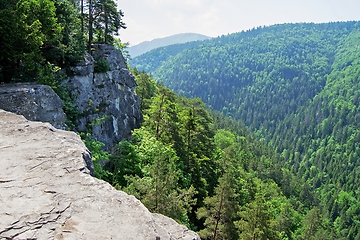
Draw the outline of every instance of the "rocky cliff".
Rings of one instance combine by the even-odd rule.
[[[75,97],[75,104],[80,114],[79,118],[76,121],[77,131],[90,131],[95,139],[105,143],[105,149],[109,150],[117,143],[122,140],[130,137],[131,130],[140,126],[142,119],[142,115],[139,107],[141,99],[135,93],[136,82],[135,78],[130,72],[120,51],[115,50],[113,46],[102,44],[94,44],[92,54],[90,55],[85,55],[83,61],[71,68],[71,75],[64,83]],[[109,63],[109,67],[108,71],[101,73],[96,73],[94,69],[97,62],[105,60]]]
[[[125,239],[129,240],[156,239],[200,239],[197,235],[170,219],[161,215],[151,213],[135,198],[113,188],[106,182],[93,178],[85,162],[87,149],[75,133],[56,129],[47,123],[27,121],[24,117],[0,110],[0,220],[0,239],[87,239]]]
[[[132,130],[139,127],[142,121],[142,115],[139,107],[141,100],[135,93],[136,79],[130,72],[120,51],[114,49],[114,47],[106,44],[94,44],[92,54],[86,54],[81,62],[74,66],[68,71],[66,79],[62,82],[68,89],[75,100],[74,105],[78,112],[75,124],[75,131],[82,132],[90,132],[95,139],[105,144],[104,150],[109,150],[120,141],[128,139],[131,135]],[[61,100],[50,87],[32,83],[19,83],[15,84],[4,84],[0,85],[0,108],[12,112],[23,115],[29,120],[48,122],[57,128],[62,129],[66,129],[65,120],[65,115],[62,109],[63,104]],[[108,61],[109,70],[98,74],[95,70],[96,63],[102,60]]]
[[[41,85],[33,83],[17,83],[15,84],[4,84],[0,85],[0,109],[23,115],[26,119],[36,121],[48,122],[58,129],[66,129],[65,120],[66,118],[62,108],[63,106],[63,102],[49,86]]]

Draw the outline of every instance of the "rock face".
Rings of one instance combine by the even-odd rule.
[[[93,49],[92,56],[86,55],[83,61],[76,66],[72,68],[73,76],[68,78],[64,83],[70,90],[73,95],[76,96],[76,104],[80,112],[80,116],[77,120],[77,130],[80,131],[90,130],[95,138],[105,144],[105,150],[110,150],[114,145],[120,141],[130,137],[131,130],[140,126],[142,119],[142,115],[139,107],[141,99],[135,93],[136,82],[135,78],[129,71],[122,55],[120,51],[115,50],[113,46],[102,44],[94,44]],[[103,58],[108,61],[110,65],[110,70],[104,73],[94,73],[95,62]]]
[[[106,182],[93,178],[89,173],[83,156],[87,149],[75,133],[56,129],[47,123],[33,122],[27,120],[21,116],[0,110],[0,220],[0,239],[74,239],[78,240],[119,239],[135,240],[176,239],[200,239],[197,235],[170,219],[161,215],[151,213],[135,198],[113,188]]]
[[[33,83],[18,83],[14,84],[6,84],[0,85],[0,109],[16,113],[25,116],[26,119],[36,121],[48,122],[58,129],[66,129],[65,120],[66,118],[62,108],[63,104],[61,100],[50,87]]]

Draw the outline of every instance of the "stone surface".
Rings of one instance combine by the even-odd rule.
[[[140,127],[142,116],[139,106],[141,100],[135,93],[136,81],[135,77],[131,74],[120,51],[115,50],[113,46],[102,44],[94,44],[92,55],[84,55],[84,60],[76,66],[72,68],[73,74],[64,83],[70,90],[73,95],[76,96],[76,105],[81,115],[77,120],[77,131],[90,131],[97,141],[105,142],[105,150],[109,150],[120,141],[127,139],[131,136],[131,130]],[[104,73],[94,73],[94,60],[105,59],[110,63],[110,70]]]
[[[55,127],[61,129],[66,129],[65,120],[66,118],[62,108],[63,104],[61,100],[52,89],[48,86],[32,83],[18,83],[14,84],[0,84],[0,109],[16,113],[22,115],[29,120],[47,122],[51,123]]]
[[[116,190],[107,183],[92,177],[86,167],[83,155],[87,150],[82,142],[75,133],[56,129],[47,123],[33,122],[27,120],[21,116],[0,110],[0,220],[0,239],[72,239],[81,240],[116,239],[139,240],[172,239],[200,239],[197,235],[170,219],[161,215],[150,213],[141,202],[123,192]]]

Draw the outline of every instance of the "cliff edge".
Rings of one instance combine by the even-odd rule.
[[[0,110],[0,220],[0,239],[93,239],[189,239],[200,239],[197,235],[185,227],[162,215],[150,213],[139,200],[120,191],[115,190],[112,186],[105,182],[92,177],[83,157],[87,154],[87,148],[75,133],[56,129],[48,123],[28,121],[22,116]]]

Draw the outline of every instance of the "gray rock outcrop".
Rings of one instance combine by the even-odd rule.
[[[83,143],[75,133],[56,129],[47,123],[27,121],[24,117],[0,110],[0,220],[0,239],[73,239],[80,240],[117,239],[138,240],[199,239],[198,235],[170,219],[161,215],[150,213],[141,202],[123,192],[115,190],[112,186],[105,182],[92,177],[87,169],[83,155],[87,150]]]
[[[48,122],[58,129],[66,129],[65,119],[66,118],[62,108],[63,106],[63,102],[53,90],[48,86],[32,83],[17,83],[13,84],[0,84],[0,109],[1,109],[22,115],[28,120],[37,121]]]
[[[131,130],[140,127],[142,119],[142,115],[139,107],[141,99],[135,94],[136,81],[135,77],[131,74],[120,51],[115,50],[113,46],[102,44],[94,44],[93,47],[92,55],[85,55],[83,61],[72,68],[72,76],[67,79],[64,83],[75,97],[75,104],[80,112],[80,116],[76,123],[78,131],[90,131],[97,141],[105,142],[105,150],[109,150],[117,143],[122,140],[130,138]],[[102,73],[94,73],[95,62],[101,59],[106,59],[110,66],[109,71]]]

